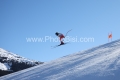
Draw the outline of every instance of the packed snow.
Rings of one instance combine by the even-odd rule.
[[[119,80],[120,78],[120,40],[116,40],[116,41],[95,47],[84,51],[79,52],[69,55],[63,57],[56,60],[51,61],[43,64],[44,65],[39,65],[31,68],[14,73],[1,77],[0,76],[0,80]]]

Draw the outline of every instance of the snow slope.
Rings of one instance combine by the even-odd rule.
[[[83,51],[79,52],[66,56],[63,57],[53,61],[42,64],[44,65],[39,65],[31,68],[14,73],[1,77],[0,76],[0,80],[120,80],[120,40],[116,40],[116,41],[102,45]]]

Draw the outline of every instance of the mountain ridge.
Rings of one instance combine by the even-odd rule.
[[[1,76],[11,73],[21,70],[31,67],[36,66],[43,63],[43,62],[32,60],[28,59],[13,53],[4,49],[0,48],[0,76]]]

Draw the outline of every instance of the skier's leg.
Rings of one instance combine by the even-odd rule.
[[[64,43],[62,39],[65,37],[63,36],[60,37],[61,44],[65,44]]]
[[[60,36],[60,41],[64,38],[66,37],[62,36],[64,35]]]

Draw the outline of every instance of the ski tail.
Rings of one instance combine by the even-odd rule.
[[[67,32],[65,36],[66,38],[67,34],[73,29],[71,29],[68,31]]]

